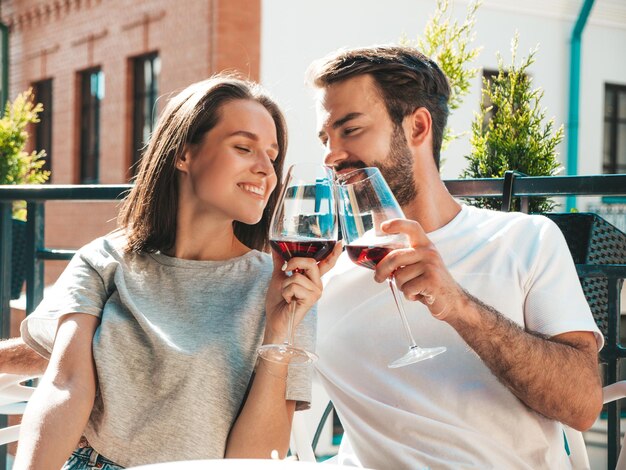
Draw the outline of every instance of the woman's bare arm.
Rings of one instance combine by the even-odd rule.
[[[69,314],[62,318],[59,325],[49,366],[28,405],[23,418],[14,470],[31,470],[60,468],[70,455],[77,444],[86,425],[94,403],[96,388],[96,375],[92,352],[92,341],[95,330],[99,323],[99,318],[86,314]]]

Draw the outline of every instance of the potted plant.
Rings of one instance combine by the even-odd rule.
[[[38,114],[44,109],[41,103],[35,105],[33,91],[30,89],[19,94],[13,102],[7,102],[3,115],[0,119],[0,184],[5,185],[30,184],[37,184],[44,183],[49,178],[50,172],[43,169],[45,150],[26,152],[25,148],[29,137],[28,126],[39,122]],[[13,205],[13,238],[11,299],[18,298],[25,278],[26,220],[26,201],[15,201]]]
[[[502,58],[498,53],[498,75],[489,80],[483,78],[484,88],[483,92],[492,104],[488,106],[483,102],[472,124],[471,142],[472,152],[467,156],[468,168],[462,173],[461,178],[502,178],[507,170],[515,170],[529,176],[553,176],[561,170],[561,166],[558,162],[556,148],[563,138],[563,125],[553,131],[554,119],[546,120],[546,110],[541,107],[543,89],[532,87],[532,78],[528,71],[529,67],[534,63],[536,50],[531,50],[528,56],[522,59],[519,66],[515,65],[518,38],[516,34],[512,42],[512,62],[510,66],[504,66]],[[557,205],[546,197],[534,197],[529,200],[529,212],[549,212]],[[492,198],[483,198],[472,201],[474,205],[500,210],[501,200]],[[513,210],[520,210],[520,200],[516,197],[513,203]]]
[[[472,81],[478,73],[479,69],[470,65],[478,56],[483,47],[474,47],[476,15],[482,0],[473,0],[468,3],[465,20],[461,24],[455,19],[451,10],[449,0],[437,0],[435,12],[429,19],[422,34],[414,41],[404,36],[400,40],[401,45],[413,46],[429,57],[436,61],[448,79],[450,86],[450,96],[448,102],[448,107],[451,113],[460,107],[465,97],[471,90]],[[450,143],[466,133],[456,133],[447,125],[444,131],[441,151],[444,152]],[[442,157],[441,166],[445,163]]]

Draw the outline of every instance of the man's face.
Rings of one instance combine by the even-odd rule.
[[[328,86],[320,91],[317,110],[318,122],[318,135],[326,150],[325,164],[334,167],[337,174],[364,167],[378,167],[385,178],[401,206],[405,206],[415,198],[416,188],[413,171],[413,157],[407,143],[403,128],[392,123],[384,103],[371,76],[362,75]]]

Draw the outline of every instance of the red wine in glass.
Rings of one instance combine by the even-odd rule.
[[[287,240],[282,239],[278,240],[270,240],[270,245],[285,261],[289,261],[292,257],[301,257],[312,258],[319,262],[326,258],[332,251],[336,244],[335,240],[314,239],[312,240]]]
[[[379,262],[391,251],[399,247],[370,246],[362,245],[348,245],[346,248],[349,258],[357,265],[374,270]]]
[[[389,235],[380,228],[383,221],[405,217],[403,212],[386,182],[377,168],[363,168],[337,176],[337,190],[341,223],[344,241],[347,242],[346,250],[350,258],[355,264],[373,270],[382,259],[392,250],[409,247],[408,238],[404,235]],[[387,365],[391,368],[400,367],[433,357],[445,351],[445,347],[422,348],[417,345],[413,337],[393,275],[390,276],[388,284],[408,342],[408,350],[403,356]]]
[[[336,245],[337,237],[337,225],[336,208],[332,186],[333,176],[331,170],[323,166],[303,163],[291,166],[288,171],[270,224],[269,236],[271,248],[286,261],[296,257],[312,258],[319,262],[328,256]],[[266,360],[279,363],[288,363],[295,366],[308,364],[318,359],[315,354],[294,345],[295,330],[294,325],[297,302],[295,299],[290,302],[287,335],[284,342],[280,344],[265,344],[258,349],[258,354]]]

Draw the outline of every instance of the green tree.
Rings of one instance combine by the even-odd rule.
[[[409,45],[413,46],[437,62],[448,79],[451,90],[449,102],[449,109],[453,111],[459,108],[470,89],[471,83],[478,73],[478,69],[469,65],[476,59],[482,47],[471,47],[475,37],[474,29],[476,18],[476,13],[481,3],[480,1],[470,2],[467,8],[465,19],[462,24],[452,18],[449,0],[437,0],[437,5],[434,13],[429,19],[422,36],[411,42],[405,35],[399,42],[403,45]],[[442,152],[454,140],[466,133],[455,134],[448,126],[443,133]]]
[[[554,118],[545,122],[546,110],[539,105],[544,93],[541,88],[532,88],[532,78],[527,71],[534,62],[537,49],[531,50],[528,56],[522,59],[519,65],[515,66],[518,43],[517,33],[511,42],[512,64],[506,67],[498,53],[498,75],[488,80],[483,78],[483,93],[493,105],[488,106],[483,103],[472,124],[472,131],[470,140],[471,152],[467,157],[469,167],[461,173],[461,178],[492,178],[503,177],[506,170],[516,170],[529,176],[549,176],[557,174],[561,167],[557,159],[556,147],[563,139],[563,125],[553,132]],[[529,212],[549,212],[557,205],[552,200],[544,197],[529,198]],[[470,202],[481,207],[500,209],[501,200],[494,198],[481,198]],[[517,197],[513,202],[513,210],[520,210],[520,201]]]
[[[0,184],[6,185],[27,184],[37,184],[44,183],[49,177],[50,172],[43,170],[45,150],[35,151],[29,153],[24,150],[29,136],[27,130],[29,124],[35,124],[39,122],[38,114],[43,110],[42,104],[35,104],[32,90],[29,89],[17,96],[13,102],[7,102],[4,114],[0,120]],[[25,220],[25,208],[23,202],[17,202],[14,206],[14,217]]]

